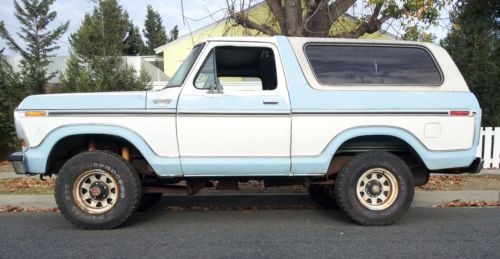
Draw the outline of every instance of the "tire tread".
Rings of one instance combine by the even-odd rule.
[[[135,188],[135,192],[132,197],[132,201],[133,205],[123,216],[119,217],[115,220],[102,224],[93,224],[82,222],[78,220],[69,213],[61,203],[61,201],[57,198],[61,195],[58,190],[57,186],[61,184],[58,180],[62,178],[57,176],[56,183],[56,187],[54,192],[56,203],[61,213],[67,221],[83,229],[92,230],[104,230],[113,229],[123,224],[137,209],[140,203],[140,199],[142,194],[141,180],[132,165],[121,157],[114,153],[109,151],[97,150],[98,151],[84,152],[80,153],[71,158],[67,163],[78,159],[91,153],[98,154],[106,157],[106,159],[114,160],[126,166],[132,174],[132,178],[134,185],[139,187]],[[60,172],[62,172],[65,166],[63,166]]]
[[[338,174],[336,179],[335,190],[337,203],[341,210],[346,213],[347,216],[359,224],[369,226],[380,226],[389,225],[393,223],[404,215],[411,205],[414,194],[412,177],[409,184],[410,188],[409,197],[410,202],[404,203],[402,208],[392,217],[384,220],[370,220],[358,214],[353,210],[348,207],[348,197],[341,194],[345,193],[346,184],[344,183],[349,174],[353,171],[352,167],[369,159],[384,160],[390,159],[401,164],[397,165],[407,167],[407,165],[397,156],[391,153],[383,151],[369,151],[371,152],[366,152],[356,155],[348,162],[345,165]]]

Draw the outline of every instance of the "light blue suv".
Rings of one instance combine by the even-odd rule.
[[[114,228],[126,221],[133,212],[150,208],[169,190],[184,190],[189,194],[196,194],[201,188],[237,189],[239,181],[258,180],[268,185],[303,185],[308,188],[312,198],[324,207],[339,206],[356,222],[366,225],[387,225],[400,218],[411,205],[415,186],[426,184],[430,173],[478,172],[482,163],[476,155],[481,117],[480,107],[449,55],[438,45],[417,42],[275,37],[213,38],[195,46],[166,86],[159,91],[139,92],[61,94],[31,96],[22,101],[15,112],[17,133],[23,146],[23,151],[10,156],[18,174],[57,175],[55,197],[62,214],[71,222],[83,228],[100,229]]]

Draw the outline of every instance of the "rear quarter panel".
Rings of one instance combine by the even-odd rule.
[[[425,44],[420,45],[431,51],[442,70],[443,82],[440,86],[336,86],[320,85],[316,80],[302,51],[307,39],[289,39],[283,38],[279,42],[290,94],[292,110],[292,172],[296,174],[306,174],[326,171],[331,158],[340,144],[335,140],[341,136],[351,135],[351,137],[374,134],[396,136],[411,144],[430,170],[468,166],[474,160],[478,142],[481,113],[477,100],[473,94],[469,92],[466,84],[457,68],[447,53],[440,46]],[[470,111],[470,116],[450,116],[449,112],[455,110]],[[319,41],[333,41],[319,39]],[[344,43],[346,40],[337,40]]]

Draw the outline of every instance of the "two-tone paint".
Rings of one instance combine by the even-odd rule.
[[[393,136],[406,142],[413,148],[430,170],[466,167],[474,160],[478,143],[481,112],[476,98],[469,91],[465,82],[448,54],[438,46],[432,44],[383,41],[378,42],[325,39],[309,39],[278,37],[258,38],[216,38],[208,40],[182,86],[149,92],[65,94],[30,96],[21,103],[15,113],[18,136],[27,140],[29,147],[24,153],[28,173],[45,173],[50,152],[57,142],[68,136],[87,134],[112,135],[126,139],[138,149],[159,176],[301,176],[325,174],[332,158],[342,144],[355,137],[375,135]],[[316,81],[303,52],[304,46],[315,42],[333,44],[400,44],[417,45],[430,51],[441,69],[443,81],[440,86],[333,86],[321,85]],[[278,84],[276,89],[271,91],[240,91],[228,90],[221,94],[211,94],[193,87],[195,76],[213,47],[226,46],[269,47],[275,53]],[[25,111],[40,110],[47,112],[45,117],[26,117]],[[467,116],[452,116],[451,111],[468,111]]]

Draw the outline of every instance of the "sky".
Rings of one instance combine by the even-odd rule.
[[[179,36],[189,33],[190,29],[193,31],[211,23],[224,16],[224,12],[220,10],[226,6],[226,0],[183,0],[185,18],[185,22],[183,18],[181,4],[181,0],[120,0],[120,4],[128,13],[134,24],[138,26],[142,32],[148,4],[152,6],[154,10],[159,11],[168,32],[175,25],[179,26]],[[69,29],[61,38],[58,42],[61,48],[57,51],[56,55],[69,55],[70,47],[68,37],[80,27],[85,13],[92,12],[94,4],[91,0],[56,0],[50,9],[57,12],[57,17],[50,26],[53,28],[69,20],[70,22]],[[11,35],[19,31],[20,24],[14,15],[14,7],[13,0],[0,0],[0,20],[4,21]],[[0,39],[0,49],[5,48],[4,55],[15,55],[12,51],[8,49],[4,40]],[[213,14],[211,18],[209,14]]]
[[[179,37],[207,25],[221,18],[225,15],[226,0],[120,0],[120,4],[128,13],[134,24],[138,26],[142,31],[146,14],[147,5],[151,5],[162,17],[165,26],[168,32],[175,25],[179,25]],[[53,28],[69,20],[70,23],[68,31],[61,38],[58,42],[61,48],[57,50],[56,55],[69,55],[70,51],[70,45],[68,39],[69,35],[77,30],[80,26],[85,13],[89,13],[93,10],[94,4],[91,0],[56,0],[50,9],[57,12],[57,17],[51,26]],[[4,21],[9,32],[13,35],[18,32],[20,25],[14,15],[14,7],[13,0],[0,0],[0,20]],[[444,37],[447,32],[442,24],[431,29],[431,32],[437,35],[438,40]],[[5,48],[4,55],[16,55],[6,45],[4,40],[0,39],[0,49]],[[253,0],[254,3],[262,0]],[[19,43],[19,37],[15,36]],[[247,3],[252,0],[248,0],[244,3]],[[184,17],[181,11],[184,10]],[[393,33],[397,34],[394,30]]]

